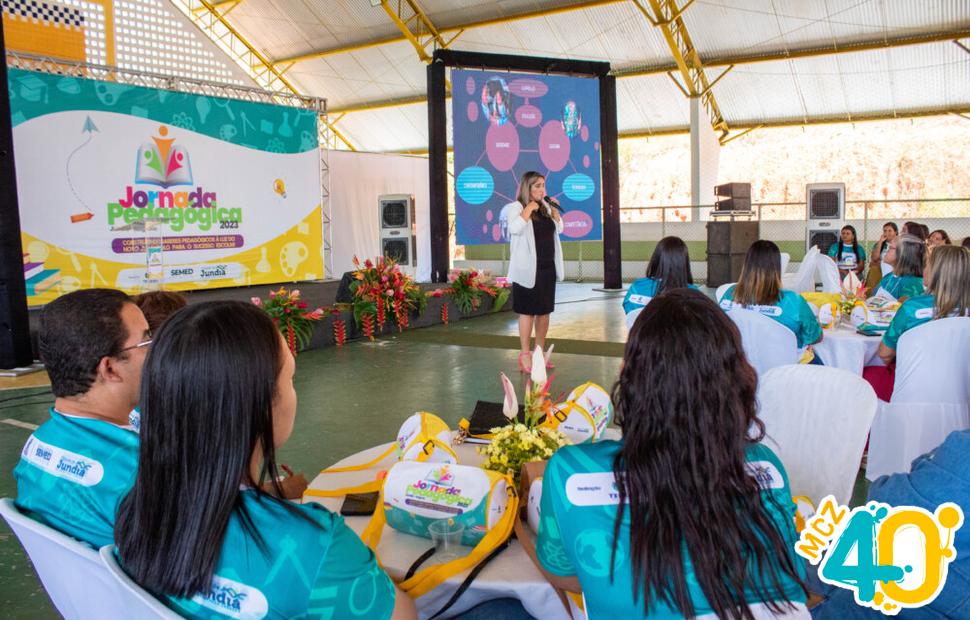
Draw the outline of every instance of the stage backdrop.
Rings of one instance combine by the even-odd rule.
[[[546,175],[547,193],[557,199],[564,209],[564,240],[601,240],[600,128],[598,79],[456,69],[451,72],[457,244],[470,245],[508,242],[507,211],[504,207],[515,200],[519,181],[524,172],[534,170]]]
[[[10,69],[9,81],[28,305],[40,305],[75,289],[105,286],[135,292],[157,287],[160,280],[170,290],[274,283],[323,277],[317,114],[313,111]],[[161,220],[157,234],[146,230],[146,221]]]

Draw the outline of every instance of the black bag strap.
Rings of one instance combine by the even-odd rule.
[[[512,535],[506,541],[497,547],[477,565],[473,568],[445,605],[429,618],[429,620],[434,620],[440,616],[452,606],[470,586],[474,581],[478,575],[488,564],[511,544]],[[427,551],[424,555],[430,557],[433,553],[435,549],[431,549],[429,554]],[[417,560],[421,562],[428,558],[422,557]]]
[[[435,547],[431,547],[415,560],[408,570],[405,576],[405,581],[411,578],[425,561],[434,555],[436,549]]]

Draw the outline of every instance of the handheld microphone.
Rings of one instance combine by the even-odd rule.
[[[546,204],[553,208],[557,209],[560,213],[564,213],[563,209],[559,203],[549,196],[547,194],[543,199]]]

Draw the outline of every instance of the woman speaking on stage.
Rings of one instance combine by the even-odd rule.
[[[554,309],[556,280],[561,281],[565,275],[559,234],[564,230],[557,201],[546,196],[545,177],[537,172],[525,172],[520,182],[516,201],[507,206],[510,241],[510,254],[508,278],[512,285],[513,309],[517,314],[521,349],[518,360],[520,371],[531,372],[531,335],[535,332],[535,344],[545,350],[545,339],[548,331],[550,315]]]

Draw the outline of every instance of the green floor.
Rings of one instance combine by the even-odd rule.
[[[501,401],[502,393],[498,372],[503,371],[515,380],[524,380],[517,370],[517,337],[516,315],[506,312],[408,332],[373,342],[353,342],[341,348],[326,348],[303,353],[298,357],[295,383],[300,402],[294,434],[280,452],[280,460],[311,479],[317,471],[350,454],[393,438],[401,422],[411,413],[422,410],[434,412],[454,427],[459,419],[470,414],[477,400]],[[609,389],[617,377],[626,334],[619,298],[594,292],[591,285],[563,285],[549,335],[556,345],[554,391],[566,392],[589,379]],[[0,524],[0,604],[5,618],[53,618],[57,617],[16,539],[5,525]],[[0,392],[0,471],[11,472],[30,430],[10,424],[11,420],[37,425],[45,421],[50,400],[42,388]],[[12,476],[0,474],[0,496],[11,497],[17,494]],[[865,498],[865,486],[857,487],[857,496]]]

